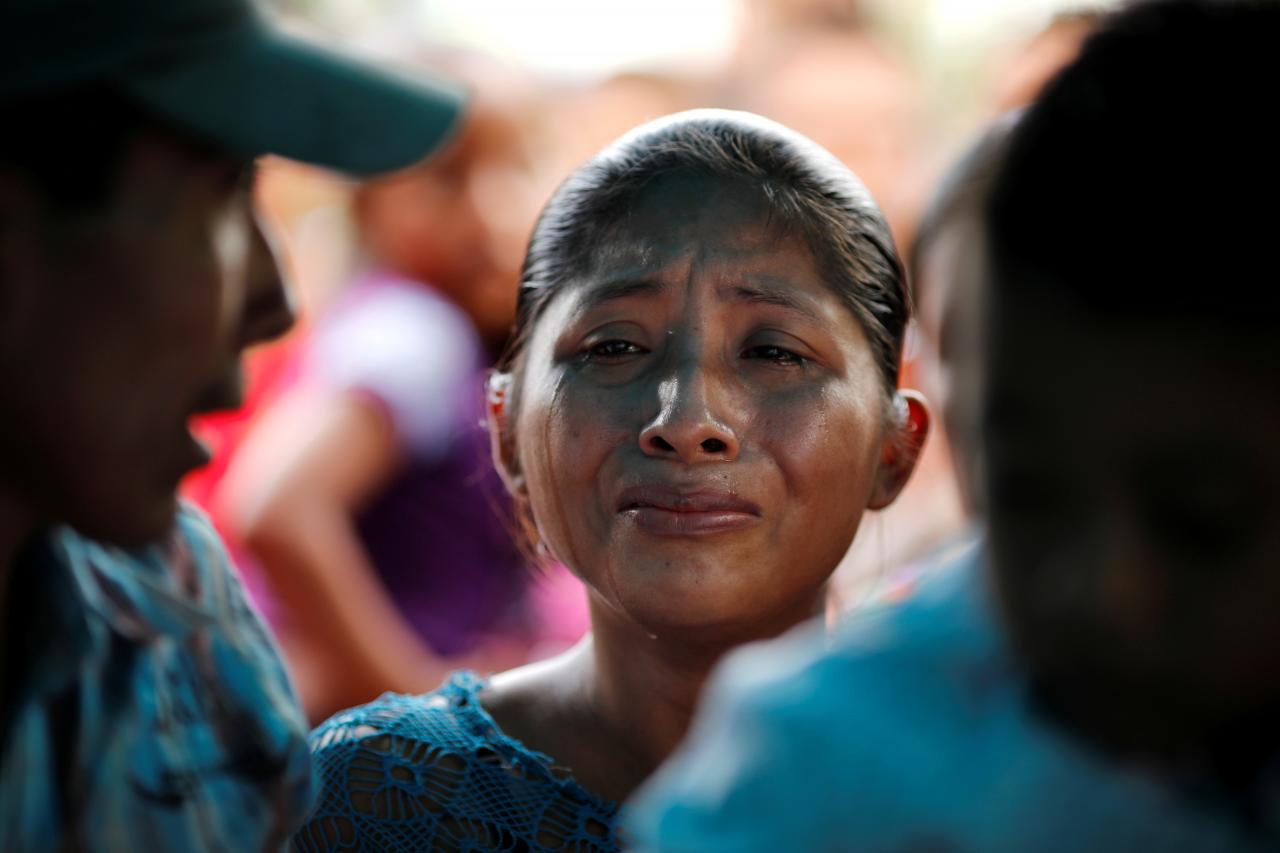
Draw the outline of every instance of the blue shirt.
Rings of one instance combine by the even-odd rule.
[[[1045,721],[1029,704],[1025,682],[1011,659],[988,597],[976,549],[929,580],[905,604],[851,616],[830,639],[813,629],[734,654],[715,677],[703,710],[686,744],[629,805],[627,830],[637,849],[675,853],[742,853],[746,851],[1127,851],[1241,851],[1275,849],[1280,835],[1242,825],[1228,812],[1192,798],[1175,784],[1113,764]]]
[[[276,650],[232,570],[214,530],[194,509],[182,508],[167,543],[130,552],[97,544],[66,528],[55,529],[23,553],[15,569],[5,617],[8,698],[0,722],[0,836],[5,850],[259,850],[279,848],[310,807],[312,786],[305,725]]]
[[[313,732],[312,747],[322,787],[314,814],[293,840],[294,850],[305,853],[335,850],[387,853],[436,850],[613,853],[620,848],[615,829],[618,806],[589,793],[545,756],[503,733],[477,698],[486,683],[469,672],[454,673],[438,691],[417,697],[386,693],[374,702],[337,714]]]

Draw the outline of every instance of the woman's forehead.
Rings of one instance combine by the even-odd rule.
[[[625,208],[625,213],[603,226],[585,258],[584,271],[590,275],[655,273],[690,252],[729,263],[758,263],[779,252],[812,254],[800,237],[799,223],[787,223],[772,210],[759,191],[726,179],[669,177],[646,188]]]
[[[559,325],[605,304],[632,297],[662,297],[683,299],[699,287],[706,287],[713,300],[746,306],[764,304],[786,309],[812,323],[846,325],[853,319],[837,286],[829,280],[798,223],[781,218],[758,189],[732,178],[669,176],[645,188],[616,220],[601,227],[570,276],[564,279],[553,300],[559,310],[544,312],[543,321],[558,317]]]
[[[636,228],[643,227],[658,228],[676,221],[696,220],[706,216],[714,216],[725,224],[750,224],[769,217],[770,209],[764,189],[744,176],[675,173],[657,178],[636,191],[627,205],[624,223]]]
[[[722,299],[738,299],[744,294],[753,295],[758,302],[813,306],[806,313],[817,315],[817,303],[837,298],[834,290],[824,280],[817,260],[801,236],[782,232],[761,217],[737,222],[716,216],[715,212],[681,224],[624,224],[597,245],[580,274],[565,288],[584,311],[595,305],[632,296],[677,296],[705,286]]]
[[[583,269],[584,277],[589,280],[659,276],[673,267],[714,265],[744,270],[767,269],[780,264],[793,266],[798,262],[807,267],[816,267],[816,262],[804,241],[795,235],[782,232],[765,220],[734,222],[718,217],[713,209],[706,216],[680,221],[674,216],[670,222],[638,222],[632,220],[613,229],[591,252]]]
[[[742,316],[739,312],[762,308],[785,313],[804,325],[825,328],[835,335],[861,340],[860,326],[835,288],[826,281],[815,259],[802,239],[795,236],[780,239],[762,228],[756,233],[738,233],[719,241],[719,233],[703,240],[688,230],[682,238],[660,243],[638,240],[609,241],[589,269],[565,283],[540,322],[553,335],[582,319],[613,312],[613,306],[650,304],[685,314],[697,303],[726,316]]]

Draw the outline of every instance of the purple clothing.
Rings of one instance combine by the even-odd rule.
[[[358,279],[317,329],[307,372],[331,391],[360,394],[382,406],[407,452],[407,463],[391,485],[359,514],[356,525],[372,563],[404,615],[435,652],[447,656],[465,653],[488,636],[524,632],[525,592],[530,575],[514,543],[511,505],[491,462],[484,420],[484,375],[487,365],[483,347],[466,314],[425,285],[380,274]]]

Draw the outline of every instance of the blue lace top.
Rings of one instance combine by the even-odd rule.
[[[486,683],[471,672],[454,673],[438,691],[418,697],[386,693],[375,702],[337,714],[311,733],[311,747],[322,790],[313,814],[292,841],[293,849],[300,851],[570,851],[574,853],[606,853],[619,850],[615,826],[619,806],[600,799],[555,770],[552,760],[504,734],[476,697]]]

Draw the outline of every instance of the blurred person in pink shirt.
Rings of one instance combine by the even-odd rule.
[[[475,106],[455,140],[428,165],[357,188],[351,204],[364,259],[347,289],[317,324],[300,360],[298,381],[254,430],[230,474],[223,504],[232,508],[232,523],[262,567],[273,595],[278,633],[312,720],[387,691],[419,692],[433,687],[460,664],[487,671],[524,662],[537,638],[538,617],[530,596],[534,578],[515,542],[509,502],[491,465],[483,423],[483,376],[512,322],[522,244],[536,212],[532,195],[536,164],[535,109],[526,87],[493,63],[467,56],[452,61],[454,75],[473,82]],[[572,612],[563,620],[570,630],[561,645],[574,641]]]

